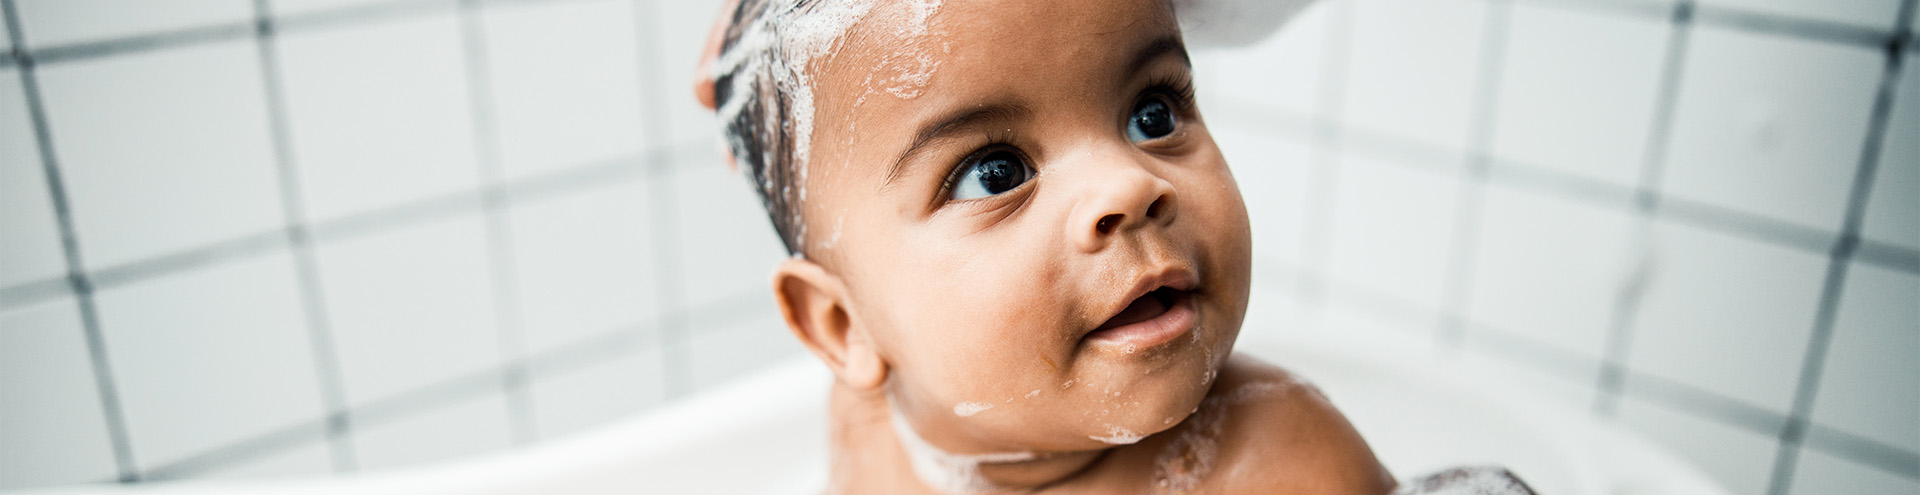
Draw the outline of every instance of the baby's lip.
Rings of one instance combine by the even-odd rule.
[[[1196,289],[1198,285],[1198,278],[1192,269],[1177,265],[1168,265],[1145,271],[1122,297],[1112,303],[1104,314],[1108,315],[1100,323],[1083,331],[1082,337],[1106,327],[1122,314],[1131,305],[1137,300],[1159,289],[1169,289],[1183,295]]]

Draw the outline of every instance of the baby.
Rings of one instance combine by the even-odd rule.
[[[724,11],[697,94],[720,115],[734,163],[751,177],[786,248],[793,254],[773,275],[775,296],[790,330],[838,377],[831,396],[833,458],[830,491],[837,493],[1389,493],[1396,483],[1352,426],[1318,392],[1283,370],[1231,352],[1249,301],[1250,223],[1238,188],[1196,105],[1187,50],[1169,0],[743,0]]]

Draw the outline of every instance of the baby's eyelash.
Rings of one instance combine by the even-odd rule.
[[[1196,100],[1195,88],[1191,77],[1185,77],[1170,75],[1166,75],[1155,78],[1149,83],[1145,92],[1152,93],[1161,93],[1174,99],[1176,104],[1185,107],[1193,105]]]
[[[943,182],[935,198],[942,202],[952,194],[959,181],[965,174],[971,164],[986,156],[988,152],[998,149],[1011,148],[1014,140],[1011,129],[983,133],[987,140],[985,144],[977,147],[952,166]]]

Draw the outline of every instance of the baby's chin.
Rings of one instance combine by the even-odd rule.
[[[1078,433],[1094,443],[1087,444],[1091,449],[1137,443],[1146,437],[1173,427],[1195,411],[1206,395],[1217,375],[1215,360],[1197,349],[1193,352],[1156,359],[1148,357],[1147,361],[1112,374],[1101,373],[1087,379],[1087,394],[1076,394],[1084,421],[1080,423]]]

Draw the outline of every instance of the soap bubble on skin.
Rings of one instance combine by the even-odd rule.
[[[1110,424],[1106,426],[1108,433],[1107,435],[1089,435],[1091,439],[1114,445],[1128,445],[1137,443],[1146,437],[1145,435],[1139,434],[1123,427]]]
[[[983,411],[993,408],[993,404],[985,402],[970,401],[956,404],[953,408],[954,414],[961,417],[970,417]]]
[[[938,490],[949,493],[985,493],[1000,489],[980,472],[981,464],[1022,462],[1037,459],[1038,455],[1031,451],[979,454],[958,454],[947,452],[926,442],[907,422],[897,407],[890,407],[890,422],[915,474],[924,483]]]

